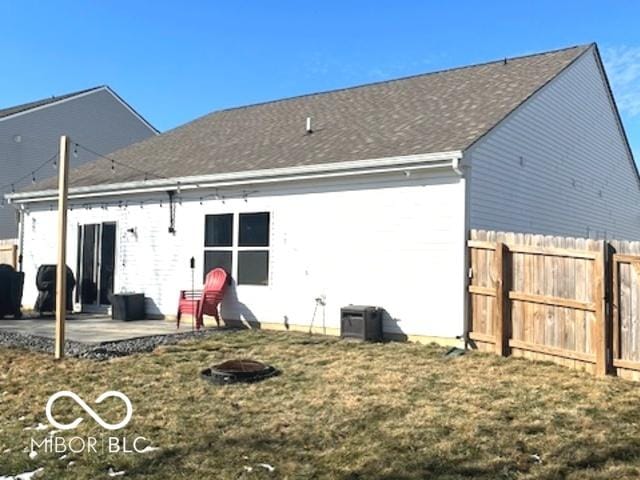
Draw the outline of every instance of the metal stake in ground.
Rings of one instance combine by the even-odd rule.
[[[59,170],[58,233],[57,269],[56,272],[56,312],[55,335],[55,358],[60,359],[64,357],[65,328],[66,314],[66,249],[67,227],[67,204],[68,182],[68,137],[64,135],[60,137]]]
[[[195,308],[196,302],[195,297],[193,293],[195,289],[195,281],[194,277],[195,267],[195,258],[191,256],[190,263],[191,272],[192,280],[192,287],[191,291],[192,295],[192,312],[191,319],[192,327],[192,331],[194,331],[194,317],[196,314],[196,306]]]

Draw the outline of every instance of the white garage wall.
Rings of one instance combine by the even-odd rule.
[[[117,221],[116,291],[143,291],[149,299],[148,312],[175,316],[179,290],[191,287],[189,260],[192,255],[196,258],[196,285],[201,282],[204,252],[204,214],[271,211],[270,286],[235,286],[223,305],[223,317],[281,324],[309,325],[317,296],[326,295],[326,327],[339,328],[339,307],[350,304],[372,304],[384,307],[391,316],[385,323],[385,331],[413,335],[452,337],[463,333],[464,249],[464,182],[454,175],[413,173],[408,179],[400,173],[391,178],[381,178],[356,187],[337,183],[253,192],[244,200],[242,192],[220,192],[224,200],[204,200],[201,205],[197,194],[182,195],[182,204],[176,205],[176,234],[168,234],[169,212],[166,195],[161,209],[157,203],[140,206],[140,198],[129,198],[127,207],[110,206],[104,209],[95,204],[91,210],[75,207],[69,214],[68,264],[75,271],[77,224]],[[34,284],[36,265],[55,262],[55,239],[56,211],[32,211],[25,216],[25,245],[24,266],[26,275],[25,304],[32,305],[37,295]],[[321,325],[322,318],[319,313],[314,325]],[[129,228],[136,228],[136,234],[128,233]]]
[[[604,79],[599,70],[595,50],[591,48],[561,75],[545,87],[503,123],[464,155],[471,158],[470,202],[470,228],[598,238],[640,239],[640,189],[637,175],[615,116]]]

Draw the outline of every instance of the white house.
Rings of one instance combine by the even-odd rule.
[[[52,166],[53,162],[47,162],[58,150],[60,134],[70,134],[78,141],[90,146],[98,153],[106,154],[157,134],[157,130],[153,127],[112,90],[105,85],[89,89],[6,108],[0,108],[0,195],[14,191],[19,191],[34,180],[40,180],[55,176],[56,172]],[[0,204],[0,239],[15,239],[18,234],[15,208],[5,208],[4,201]],[[74,165],[81,165],[93,160],[97,157],[86,151],[76,151],[73,160]]]
[[[68,249],[69,263],[85,286],[77,296],[78,308],[92,309],[106,303],[109,291],[139,291],[147,296],[147,312],[172,317],[176,312],[179,290],[191,287],[190,257],[196,257],[196,284],[216,265],[230,270],[235,283],[223,304],[223,318],[275,328],[309,328],[318,297],[326,299],[325,311],[316,312],[313,326],[334,333],[339,327],[339,308],[349,304],[374,304],[387,310],[384,328],[387,335],[446,341],[464,333],[467,239],[470,228],[495,229],[562,235],[640,239],[640,181],[596,46],[587,45],[346,89],[298,97],[217,112],[73,170],[71,178]],[[25,303],[36,300],[34,277],[37,265],[55,262],[56,193],[53,181],[7,197],[24,213]],[[104,269],[115,268],[114,282],[105,282]]]

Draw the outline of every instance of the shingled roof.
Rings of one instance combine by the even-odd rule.
[[[307,95],[215,112],[170,131],[112,153],[109,157],[138,169],[119,167],[112,172],[108,160],[99,159],[71,171],[70,182],[71,187],[99,185],[143,180],[142,170],[171,178],[359,160],[466,149],[586,51],[590,44],[554,51],[326,92]],[[32,186],[27,190],[44,190],[56,188],[51,179]],[[305,122],[307,117],[313,118],[313,134],[306,134]]]
[[[53,96],[43,99],[23,104],[2,109],[0,109],[0,119],[19,113],[20,113],[51,104],[58,102],[102,88],[104,87],[99,86],[59,96]]]

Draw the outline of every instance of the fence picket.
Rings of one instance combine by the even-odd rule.
[[[584,369],[599,375],[615,373],[626,378],[640,379],[640,242],[613,241],[609,243],[593,239],[536,235],[511,232],[473,231],[470,235],[470,264],[474,273],[470,288],[470,336],[476,333],[480,344],[501,355],[511,354],[532,359],[550,360],[570,367]]]

